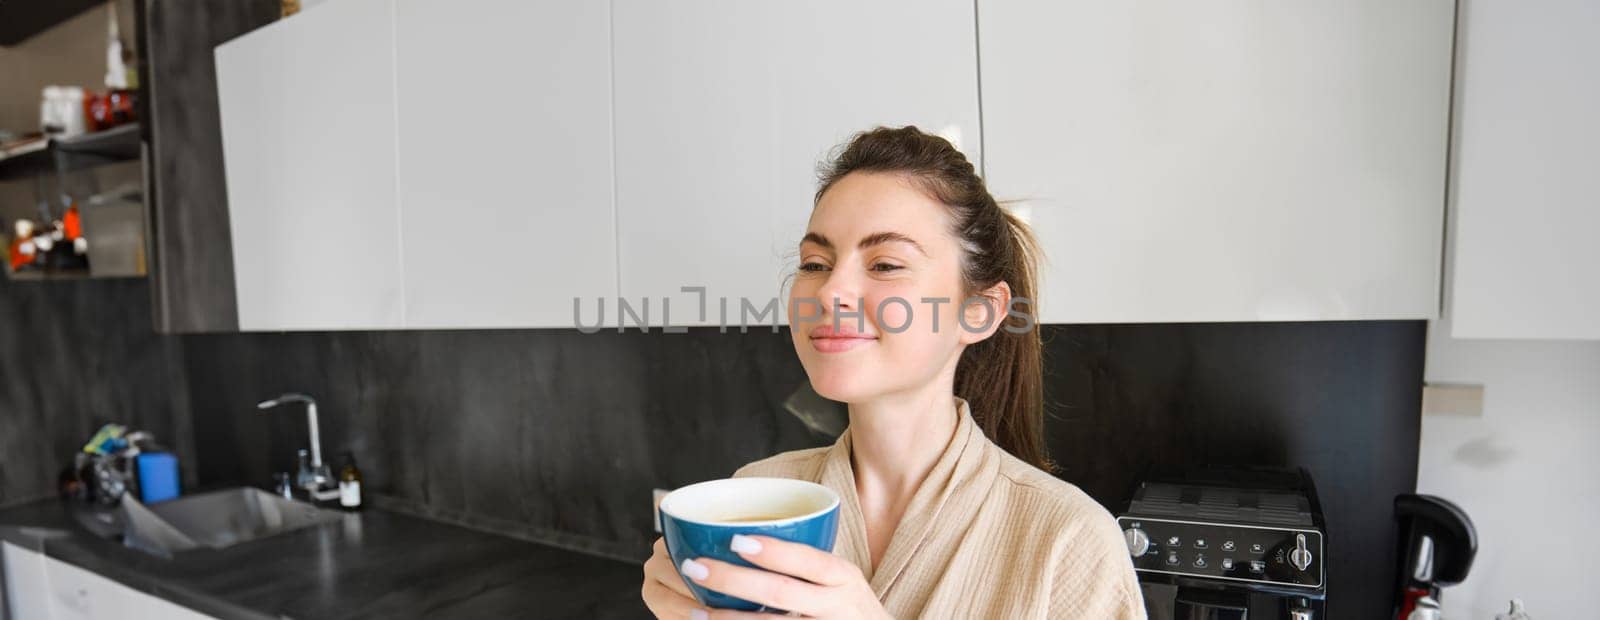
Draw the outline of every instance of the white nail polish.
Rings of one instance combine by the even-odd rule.
[[[708,620],[709,616],[706,610],[696,608],[690,611],[689,616],[691,620]]]
[[[731,550],[738,553],[751,554],[759,553],[762,549],[762,545],[758,541],[751,537],[739,534],[735,534],[732,538],[730,545]]]
[[[705,579],[709,574],[709,570],[706,566],[691,559],[687,559],[682,562],[680,569],[683,574],[693,580],[698,581]]]

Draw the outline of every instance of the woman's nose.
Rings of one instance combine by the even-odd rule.
[[[850,275],[842,270],[836,270],[830,274],[827,280],[818,292],[820,299],[818,300],[826,312],[832,312],[836,307],[841,310],[858,311],[861,302],[860,298],[859,283]]]

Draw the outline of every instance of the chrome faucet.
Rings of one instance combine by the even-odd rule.
[[[306,486],[306,490],[313,498],[321,500],[336,496],[337,489],[329,490],[333,482],[331,470],[323,463],[320,442],[320,433],[315,399],[308,395],[297,393],[286,393],[278,397],[258,403],[257,408],[263,411],[289,403],[304,403],[306,411],[309,432],[311,480]]]

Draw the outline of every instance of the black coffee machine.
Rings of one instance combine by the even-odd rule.
[[[1149,617],[1156,620],[1263,620],[1267,619],[1320,620],[1326,617],[1326,530],[1312,479],[1305,470],[1238,467],[1154,468],[1138,485],[1126,510],[1118,518],[1141,584]]]

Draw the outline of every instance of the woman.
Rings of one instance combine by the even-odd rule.
[[[1035,249],[1027,227],[997,205],[967,159],[945,140],[909,127],[859,133],[823,172],[789,298],[794,346],[816,392],[849,405],[849,427],[831,447],[787,452],[743,466],[734,475],[800,478],[827,485],[841,496],[840,529],[834,553],[760,536],[734,537],[733,548],[762,571],[702,558],[684,560],[681,571],[707,588],[809,617],[1144,618],[1142,599],[1120,532],[1108,513],[1079,489],[1050,475],[1043,442],[1040,340],[1030,317],[1008,310],[1029,310],[1034,293]],[[643,598],[651,611],[661,618],[746,618],[762,614],[700,609],[658,539],[644,570]]]

